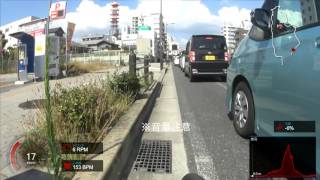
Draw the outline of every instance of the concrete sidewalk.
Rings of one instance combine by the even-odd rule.
[[[187,124],[182,124],[175,83],[174,80],[172,67],[170,65],[168,71],[163,80],[163,85],[160,96],[157,99],[153,110],[150,117],[148,125],[149,129],[145,127],[145,131],[142,137],[142,140],[168,140],[172,142],[172,173],[159,173],[155,172],[135,171],[131,172],[128,178],[130,180],[160,180],[158,179],[175,180],[182,179],[183,176],[189,172],[187,165],[187,160],[184,143],[183,136],[183,130],[189,131],[190,129]]]

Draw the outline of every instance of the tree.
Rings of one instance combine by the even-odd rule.
[[[1,53],[0,51],[1,55],[4,51],[4,48],[7,42],[9,42],[5,39],[5,35],[0,29],[0,49]]]
[[[7,40],[5,38],[5,34],[3,34],[3,33],[0,29],[0,51],[1,65],[2,73],[3,71],[3,64],[4,58],[3,60],[4,55],[3,57],[4,53],[4,48],[7,42]]]
[[[17,47],[10,47],[12,46],[8,47],[6,51],[7,53],[4,54],[7,56],[7,60],[17,60],[18,56],[18,51]]]

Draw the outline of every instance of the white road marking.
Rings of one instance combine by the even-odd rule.
[[[188,134],[189,138],[190,137],[192,149],[194,153],[194,156],[197,170],[198,174],[204,178],[206,180],[219,180],[215,166],[214,166],[212,157],[211,157],[209,152],[206,147],[206,144],[202,135],[201,134],[201,130],[198,126],[197,127],[195,122],[194,122],[196,118],[194,117],[193,113],[189,112],[188,112],[184,115],[186,116],[185,118],[189,120],[191,124],[191,130]]]
[[[226,85],[221,83],[217,83],[218,85],[222,87],[226,90],[227,89]]]

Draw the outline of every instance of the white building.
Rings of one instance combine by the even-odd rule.
[[[23,18],[12,22],[4,25],[0,27],[1,31],[5,34],[5,37],[8,41],[5,46],[4,49],[8,48],[8,47],[16,45],[18,42],[19,41],[15,38],[9,36],[10,34],[15,33],[21,31],[21,29],[20,25],[23,24],[36,20],[40,19],[37,17],[32,16],[28,16],[28,17]]]
[[[230,51],[234,50],[235,48],[236,43],[235,38],[235,33],[237,29],[237,27],[226,24],[223,27],[223,32],[222,32],[226,39],[227,46]]]
[[[162,42],[165,42],[164,30],[164,26],[163,21],[161,25],[161,18],[159,13],[153,13],[148,16],[144,16],[144,24],[149,26],[151,27],[152,45],[152,53],[154,57],[159,58],[160,56],[160,38],[162,32]]]
[[[247,33],[250,28],[250,25],[247,23],[242,22],[241,25],[237,26],[228,23],[224,23],[224,25],[222,28],[222,34],[225,36],[228,49],[229,53],[233,53],[235,49],[238,44]]]
[[[137,37],[138,37],[138,34],[133,31],[130,26],[124,26],[126,27],[122,27],[121,32],[121,47],[135,48],[133,49],[135,49]]]
[[[138,38],[145,39],[150,39],[151,41],[150,45],[151,43],[152,54],[156,59],[159,57],[160,33],[164,33],[164,27],[162,24],[162,29],[160,29],[160,14],[158,13],[152,13],[154,14],[136,16],[132,17],[132,22],[131,27],[129,26],[122,27],[121,32],[121,44],[124,46],[131,46],[129,47],[135,46]]]
[[[173,37],[168,34],[167,37],[168,51],[169,55],[178,55],[179,51],[179,44]]]

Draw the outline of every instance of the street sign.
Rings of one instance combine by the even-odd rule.
[[[61,19],[65,18],[66,12],[66,1],[57,1],[59,2],[52,3],[50,9],[50,19],[53,20],[57,19]]]
[[[149,26],[142,25],[144,26],[138,26],[138,30],[145,31],[150,31],[151,29],[151,27]]]

